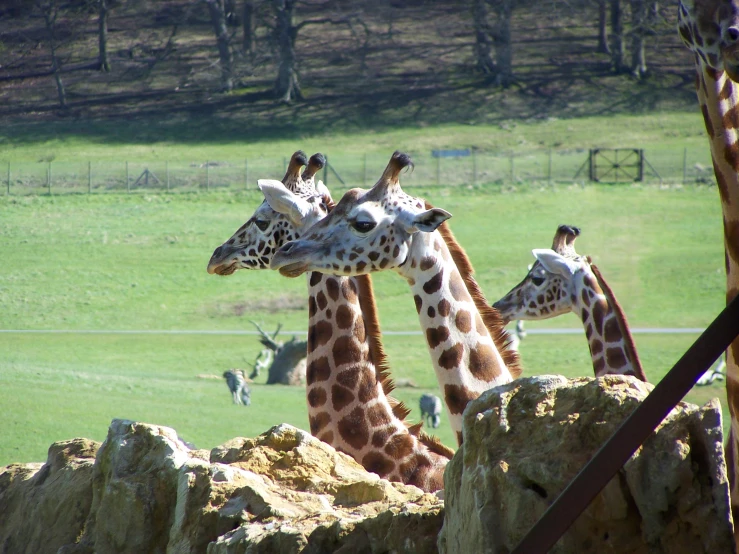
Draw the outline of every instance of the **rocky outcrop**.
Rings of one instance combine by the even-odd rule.
[[[446,509],[439,498],[414,487],[385,481],[367,472],[353,460],[302,431],[286,425],[276,426],[256,439],[237,438],[211,451],[197,449],[183,442],[171,428],[114,419],[103,445],[81,439],[52,444],[46,464],[11,465],[0,469],[0,554],[206,553],[211,554],[350,552],[357,554],[387,552],[420,554],[437,552],[450,553],[508,553],[513,548],[578,471],[647,394],[651,387],[633,378],[567,379],[560,377],[528,378],[491,390],[470,404],[464,415],[465,443],[449,464],[445,478]],[[719,405],[715,402],[701,408],[684,403],[677,407],[557,544],[553,553],[715,553],[734,552],[726,472],[723,456]]]
[[[341,549],[369,552],[436,553],[436,539],[444,517],[442,500],[415,487],[389,482],[367,472],[352,459],[306,433],[283,424],[254,439],[236,439],[211,451],[197,450],[182,442],[171,428],[115,419],[102,446],[82,440],[53,444],[47,464],[15,465],[0,469],[0,552],[12,554],[54,552],[65,554],[145,553],[180,554],[190,553],[301,552],[332,552]]]
[[[439,540],[439,552],[509,553],[585,464],[653,387],[633,378],[612,376],[599,379],[566,379],[555,375],[522,379],[487,392],[468,406],[464,418],[464,443],[448,466],[445,476],[446,519]],[[551,553],[603,553],[656,554],[734,553],[734,541],[730,513],[727,474],[723,456],[720,406],[716,400],[701,408],[681,402],[552,549]]]

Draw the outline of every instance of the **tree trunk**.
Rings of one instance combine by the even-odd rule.
[[[607,26],[608,17],[607,16],[607,0],[598,0],[598,44],[597,51],[600,53],[605,53],[609,55],[610,51],[608,43]]]
[[[56,85],[60,107],[66,110],[67,106],[65,88],[61,77],[61,67],[57,56],[56,47],[55,24],[58,13],[58,8],[53,1],[48,3],[38,3],[43,13],[46,29],[48,33],[51,55],[52,70]]]
[[[632,22],[632,33],[631,48],[632,52],[631,69],[632,75],[637,78],[642,78],[647,74],[646,53],[646,38],[652,31],[652,26],[658,15],[658,3],[645,0],[631,0]]]
[[[243,30],[243,48],[245,53],[252,53],[254,46],[254,16],[255,8],[253,0],[245,0],[243,11],[243,22],[242,26]]]
[[[472,15],[475,28],[475,47],[476,67],[483,73],[487,75],[494,75],[497,71],[493,60],[491,54],[492,49],[490,35],[490,29],[488,23],[488,11],[487,0],[474,0],[473,3]]]
[[[99,68],[101,71],[108,72],[111,70],[108,51],[108,18],[109,8],[106,0],[99,0]]]
[[[512,60],[511,29],[511,19],[513,8],[514,0],[498,0],[493,4],[497,17],[497,22],[493,33],[496,59],[497,70],[496,83],[504,87],[508,87],[513,81]]]
[[[209,10],[213,27],[216,37],[220,60],[221,70],[221,90],[226,92],[233,90],[233,84],[232,71],[233,61],[229,43],[229,36],[226,21],[226,14],[224,0],[205,0]]]
[[[275,85],[275,94],[281,101],[289,103],[295,100],[302,100],[303,96],[300,89],[299,81],[295,66],[295,57],[294,44],[296,36],[296,30],[292,23],[295,0],[274,0],[274,7],[276,14],[276,26],[275,30],[279,51],[280,60],[277,79]]]
[[[621,0],[610,0],[611,14],[611,57],[613,70],[617,73],[622,73],[625,69],[625,53],[623,33],[623,26],[621,4]]]

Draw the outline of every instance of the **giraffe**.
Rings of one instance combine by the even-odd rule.
[[[598,269],[588,257],[578,255],[574,247],[575,240],[580,233],[580,228],[560,224],[556,232],[551,249],[536,249],[532,251],[536,261],[522,281],[492,306],[498,310],[505,321],[545,319],[572,312],[579,316],[584,326],[596,378],[608,374],[632,375],[643,381],[647,381],[625,316],[611,289]]]
[[[329,215],[306,232],[301,239],[284,245],[273,257],[271,265],[285,276],[295,277],[307,271],[318,271],[336,274],[357,275],[391,269],[400,274],[409,283],[450,421],[458,442],[462,443],[462,413],[467,404],[486,390],[516,378],[520,372],[517,352],[509,351],[502,319],[487,304],[474,278],[471,264],[445,223],[451,215],[403,192],[399,184],[399,172],[413,164],[406,154],[395,152],[380,179],[370,190],[355,189],[348,191]]]
[[[443,471],[453,452],[421,430],[421,424],[410,426],[404,421],[409,412],[403,404],[389,396],[393,387],[382,345],[371,280],[368,276],[351,278],[312,273],[308,276],[309,298],[309,331],[306,374],[308,411],[311,433],[323,441],[353,457],[368,470],[390,480],[415,485],[429,493],[443,488]],[[266,180],[258,181],[266,199],[252,217],[233,236],[214,252],[208,265],[208,273],[228,275],[239,269],[266,269],[271,256],[281,244],[299,236],[304,229],[326,215],[331,199],[322,183],[315,184],[314,175],[326,161],[321,154],[313,155],[301,177],[299,171],[306,157],[297,152],[292,158],[283,182]]]
[[[739,0],[681,0],[678,9],[678,31],[684,43],[693,52],[696,69],[696,86],[698,99],[705,123],[722,208],[727,284],[726,302],[731,302],[739,293]],[[732,512],[739,515],[739,441],[739,338],[733,341],[726,353],[726,379],[727,399],[731,417],[731,426],[726,448],[726,454],[730,485]]]

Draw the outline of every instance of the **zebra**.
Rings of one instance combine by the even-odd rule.
[[[226,380],[229,389],[232,394],[233,404],[250,405],[250,390],[245,380],[243,370],[239,369],[231,369],[224,372],[223,376]]]
[[[420,397],[419,406],[420,404],[421,416],[426,424],[434,428],[438,428],[440,424],[440,420],[442,408],[442,402],[437,396],[430,394],[424,394]]]

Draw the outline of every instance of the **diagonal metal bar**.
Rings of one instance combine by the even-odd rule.
[[[700,336],[634,412],[623,423],[557,498],[513,551],[512,554],[544,554],[552,547],[637,449],[648,437],[669,412],[694,385],[696,381],[728,347],[739,334],[739,296],[736,296]]]

